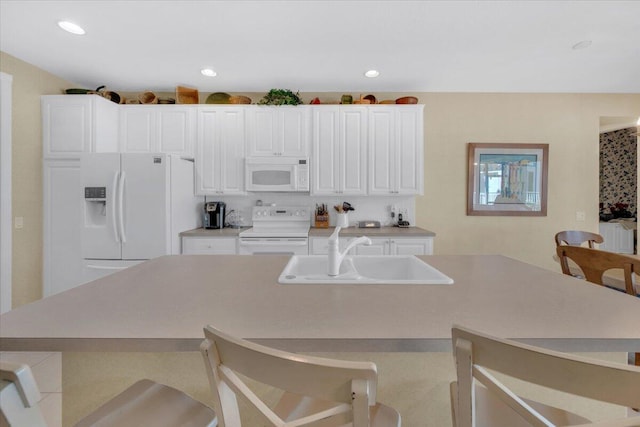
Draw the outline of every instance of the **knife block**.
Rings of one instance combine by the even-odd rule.
[[[328,228],[329,226],[329,218],[328,214],[322,215],[315,214],[315,227],[318,228]]]

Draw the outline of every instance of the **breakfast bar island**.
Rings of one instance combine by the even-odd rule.
[[[437,420],[448,419],[448,392],[445,387],[452,376],[450,329],[454,323],[492,334],[563,351],[613,353],[640,352],[640,299],[499,255],[443,255],[418,257],[455,280],[451,285],[278,284],[278,277],[290,258],[286,256],[185,255],[160,257],[62,293],[25,305],[0,316],[0,342],[2,351],[63,351],[64,399],[96,392],[95,378],[82,379],[81,373],[90,377],[94,371],[120,378],[116,391],[137,380],[130,373],[150,376],[145,366],[158,366],[155,352],[183,366],[170,366],[174,376],[182,367],[193,372],[179,377],[200,380],[202,400],[207,401],[206,375],[196,352],[203,338],[202,328],[206,323],[243,338],[291,351],[357,358],[362,354],[380,365],[380,400],[398,408],[404,418],[404,425],[441,425]],[[435,375],[444,370],[436,385],[429,382],[430,370]],[[155,380],[171,382],[172,375],[157,374]],[[97,388],[104,391],[115,384],[99,384]],[[130,362],[132,356],[148,362]],[[76,405],[64,403],[65,412]],[[83,382],[95,382],[83,390]],[[183,362],[175,355],[185,353]],[[433,423],[417,421],[428,417]],[[427,398],[437,403],[423,402]],[[175,385],[184,386],[180,379]]]

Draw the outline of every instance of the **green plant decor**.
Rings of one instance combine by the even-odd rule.
[[[294,94],[291,90],[285,89],[272,89],[257,103],[260,105],[298,105],[303,103],[299,96],[298,91]]]

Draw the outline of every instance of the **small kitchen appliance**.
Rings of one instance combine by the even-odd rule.
[[[218,201],[212,202],[206,202],[204,205],[204,212],[203,225],[205,229],[220,229],[224,228],[224,224],[226,205],[224,202]]]

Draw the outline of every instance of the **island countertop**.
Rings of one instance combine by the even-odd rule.
[[[282,285],[277,280],[289,256],[176,255],[157,258],[76,288],[17,308],[0,316],[0,345],[4,351],[195,351],[202,339],[202,326],[211,324],[234,335],[293,351],[445,351],[450,349],[450,329],[453,324],[460,324],[496,335],[568,351],[640,351],[640,299],[499,255],[456,255],[420,256],[425,261],[454,279],[454,285],[328,285],[324,284]]]

